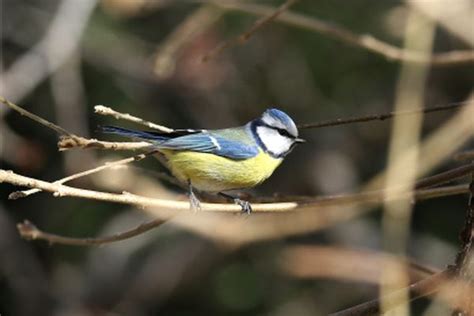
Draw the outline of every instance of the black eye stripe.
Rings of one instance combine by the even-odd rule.
[[[287,137],[291,139],[295,139],[297,137],[292,135],[285,129],[284,129],[269,125],[262,122],[262,124],[261,125],[271,129],[275,130],[281,135]]]
[[[280,135],[285,136],[289,138],[294,138],[293,136],[289,134],[287,130],[277,128],[276,130],[277,130]]]

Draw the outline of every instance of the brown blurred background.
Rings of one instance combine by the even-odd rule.
[[[1,95],[79,135],[104,139],[96,130],[97,125],[137,126],[94,114],[93,105],[102,104],[170,127],[199,128],[218,128],[241,125],[261,114],[267,107],[278,107],[290,114],[297,123],[315,122],[334,118],[390,112],[393,108],[400,63],[325,35],[275,21],[258,30],[246,43],[228,48],[204,63],[201,59],[222,42],[237,37],[252,26],[257,16],[206,2],[159,0],[2,0],[2,54]],[[310,274],[287,271],[288,250],[300,245],[341,247],[364,251],[381,249],[380,212],[375,212],[320,230],[232,247],[175,225],[167,225],[135,238],[102,247],[73,247],[21,240],[14,225],[27,218],[46,231],[68,236],[87,237],[110,234],[135,226],[146,218],[145,214],[130,206],[70,198],[54,198],[45,192],[13,202],[6,198],[16,188],[2,183],[0,187],[0,315],[323,315],[377,296],[379,286],[371,281],[331,276],[331,272]],[[269,180],[248,194],[254,197],[281,195],[318,196],[357,191],[366,181],[386,167],[391,121],[385,121],[301,131],[308,144],[296,148]],[[355,33],[369,34],[402,48],[407,15],[415,7],[426,15],[431,7],[441,4],[448,7],[437,21],[433,52],[470,49],[474,39],[473,2],[433,0],[431,5],[418,7],[409,2],[366,0],[301,0],[291,7],[291,11],[340,25]],[[92,150],[57,152],[57,134],[0,106],[0,168],[51,181],[126,155]],[[417,203],[413,215],[408,255],[416,261],[441,269],[454,260],[467,201],[466,196],[454,196]],[[122,169],[109,171],[72,182],[74,186],[114,192],[127,191],[148,196],[185,199],[182,190],[160,180],[156,174],[165,170],[151,158]],[[426,85],[424,105],[442,105],[467,100],[473,86],[473,63],[430,67]],[[426,115],[422,135],[427,135],[454,115],[450,111]],[[322,251],[320,260],[301,256],[303,267],[334,264],[325,260],[332,252]],[[420,315],[434,307],[426,299],[413,303],[412,312]],[[448,158],[431,173],[455,166],[456,162]],[[381,268],[367,258],[368,277]],[[254,1],[260,5],[277,8],[283,1]]]

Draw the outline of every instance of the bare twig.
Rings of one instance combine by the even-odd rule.
[[[474,106],[466,106],[461,108],[444,123],[439,127],[428,135],[423,141],[420,146],[419,157],[423,158],[422,163],[418,165],[417,176],[422,176],[444,161],[449,158],[463,146],[467,142],[471,139],[474,132],[474,124],[471,123],[474,116]],[[383,171],[371,179],[366,186],[368,190],[381,188],[386,180],[387,172]],[[409,158],[415,153],[415,147],[406,148],[405,154],[400,157],[396,163],[404,165]],[[472,103],[471,96],[468,100]]]
[[[142,207],[150,207],[161,208],[164,210],[189,211],[189,203],[185,201],[176,201],[145,197],[125,192],[121,194],[117,194],[76,188],[61,184],[53,183],[19,175],[11,171],[0,170],[0,183],[4,182],[20,186],[40,189],[43,191],[51,192],[57,197],[71,196],[75,197],[119,203],[134,205]],[[384,191],[373,191],[347,195],[331,196],[324,198],[318,198],[311,201],[267,203],[257,203],[252,205],[253,212],[281,212],[290,211],[300,208],[314,208],[320,206],[338,205],[347,204],[355,204],[365,202],[381,202],[384,196]],[[417,200],[429,199],[437,197],[461,194],[468,192],[467,184],[430,189],[416,190],[413,197]],[[240,206],[231,204],[207,203],[201,203],[202,211],[209,211],[234,212],[241,212]],[[401,193],[393,198],[404,198],[404,192],[400,192]]]
[[[452,169],[445,172],[418,180],[415,184],[415,188],[419,191],[414,194],[420,194],[424,197],[431,197],[447,195],[455,192],[449,192],[445,190],[458,190],[462,188],[462,190],[466,189],[466,185],[445,187],[436,189],[426,190],[420,190],[446,183],[467,175],[474,169],[474,164],[467,164],[467,165]],[[310,203],[316,201],[322,205],[333,205],[337,200],[337,203],[353,203],[363,201],[381,202],[385,195],[386,190],[377,190],[375,191],[368,191],[352,194],[345,194],[313,198],[302,198],[304,199],[293,198],[293,200],[299,200]],[[410,191],[405,187],[390,188],[403,196],[405,191]]]
[[[109,107],[106,107],[102,105],[97,105],[93,108],[97,114],[108,116],[112,116],[116,119],[120,119],[129,121],[146,126],[146,127],[157,130],[164,133],[170,133],[174,131],[173,129],[147,121],[137,117],[131,115],[127,113],[121,113],[116,111]]]
[[[223,42],[211,51],[202,57],[202,61],[206,62],[220,54],[223,50],[234,46],[238,44],[243,44],[253,35],[260,29],[269,23],[274,20],[291,6],[299,0],[287,0],[279,7],[272,12],[267,14],[255,22],[250,29],[245,32],[238,37],[234,39]]]
[[[147,156],[152,154],[156,151],[154,151],[142,154],[112,162],[107,162],[101,166],[78,173],[69,176],[53,182],[51,183],[58,184],[62,184],[78,178],[90,175],[101,171],[107,169],[112,168],[129,163],[141,160]],[[10,194],[8,198],[13,200],[29,196],[42,191],[39,189],[29,189],[31,190],[16,191]]]
[[[466,165],[453,169],[447,171],[427,178],[420,180],[416,182],[415,188],[425,188],[441,184],[452,181],[458,178],[465,176],[470,173],[474,171],[474,162]]]
[[[465,217],[465,222],[464,227],[460,235],[461,244],[461,248],[456,257],[455,264],[457,275],[462,279],[471,284],[474,284],[474,171],[471,175],[471,182],[469,187],[470,191],[468,206]],[[470,296],[466,296],[469,305],[463,310],[455,310],[452,315],[455,316],[463,316],[472,315],[474,312],[474,298]]]
[[[404,115],[410,115],[422,113],[430,113],[434,112],[450,110],[458,108],[465,106],[470,106],[474,105],[474,103],[470,102],[462,102],[460,103],[456,103],[440,106],[435,106],[412,110],[402,111],[396,111],[388,113],[382,114],[378,114],[356,117],[342,118],[313,123],[307,123],[298,125],[298,129],[320,128],[325,127],[342,125],[346,124],[359,123],[373,121],[381,121],[394,118],[394,117]]]
[[[116,142],[102,141],[95,139],[89,139],[82,137],[68,135],[60,138],[57,144],[60,151],[72,149],[100,149],[104,150],[125,151],[129,151],[142,150],[150,147],[150,143],[146,142]]]
[[[22,223],[17,223],[17,229],[22,237],[28,240],[45,240],[52,244],[58,244],[78,246],[82,246],[101,245],[125,240],[136,236],[142,234],[159,226],[167,221],[160,219],[154,219],[139,225],[132,229],[109,236],[97,238],[75,238],[62,236],[45,232],[39,229],[32,223],[26,220]]]
[[[433,65],[451,65],[474,62],[474,51],[470,50],[463,50],[434,54],[428,59],[421,54],[415,51],[406,51],[400,48],[382,41],[370,35],[364,34],[357,34],[341,26],[315,18],[291,12],[284,12],[274,19],[286,24],[319,33],[354,46],[362,48],[385,57],[389,60],[399,61],[422,62],[429,62]],[[265,16],[272,14],[276,8],[264,5],[230,0],[226,1],[212,0],[197,0],[201,2],[211,3],[222,8],[243,12],[254,15]]]
[[[400,290],[387,295],[383,298],[391,305],[389,306],[393,308],[405,302],[406,295],[405,297],[406,290],[409,290],[411,295],[410,300],[414,300],[418,298],[430,295],[438,291],[443,285],[445,280],[449,278],[453,275],[453,269],[447,269],[430,277],[410,285],[407,289]],[[333,316],[352,316],[375,315],[380,313],[380,299],[375,299],[349,308],[329,315]]]
[[[27,117],[44,126],[53,130],[57,133],[61,135],[58,144],[59,150],[67,150],[73,148],[91,148],[113,150],[134,150],[145,149],[150,146],[150,143],[144,142],[113,142],[101,141],[94,139],[89,139],[78,136],[55,124],[30,112],[19,106],[9,101],[2,96],[0,96],[0,102],[22,115]]]
[[[65,150],[73,148],[91,148],[115,150],[133,150],[144,149],[150,146],[150,144],[146,142],[111,142],[101,141],[94,139],[89,139],[78,136],[59,126],[47,120],[32,113],[0,96],[0,102],[17,112],[48,128],[53,130],[60,135],[60,139],[58,143],[59,150]]]
[[[2,96],[0,96],[0,102],[22,115],[27,117],[53,130],[57,132],[58,134],[66,136],[76,136],[71,133],[65,129],[38,116],[9,101]]]
[[[33,178],[21,176],[10,171],[0,170],[0,183],[4,182],[27,187],[40,189],[43,191],[51,192],[57,197],[71,196],[89,199],[106,201],[125,204],[136,205],[142,207],[154,207],[160,210],[189,211],[189,203],[186,201],[178,201],[150,198],[136,195],[126,192],[118,194],[75,188],[61,184],[57,184],[39,180]],[[253,205],[253,210],[257,212],[264,211],[287,211],[296,208],[298,204],[294,202],[288,202],[284,203],[266,203]],[[201,203],[202,211],[221,211],[240,212],[242,207],[232,204]]]

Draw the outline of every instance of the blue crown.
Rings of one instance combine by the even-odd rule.
[[[265,118],[267,117],[267,121],[273,121],[275,124],[280,125],[281,128],[285,128],[289,133],[295,137],[299,136],[298,135],[298,131],[296,126],[293,120],[284,112],[278,109],[274,108],[270,108],[265,111],[262,116],[262,118],[265,122]],[[272,125],[271,122],[266,122]]]

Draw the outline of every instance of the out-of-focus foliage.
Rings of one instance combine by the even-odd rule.
[[[83,23],[84,31],[77,44],[58,69],[48,70],[48,58],[35,55],[34,47],[44,36],[66,1],[80,8],[82,0],[2,0],[2,77],[26,56],[45,59],[41,67],[30,68],[23,78],[28,82],[31,73],[45,72],[45,77],[31,90],[12,100],[80,135],[103,138],[96,130],[97,125],[118,124],[113,118],[94,115],[93,105],[102,104],[170,127],[219,128],[243,124],[271,106],[283,109],[300,123],[357,115],[388,112],[392,109],[400,65],[381,56],[316,33],[273,22],[258,31],[244,44],[229,48],[208,62],[200,59],[222,42],[239,35],[250,27],[256,18],[247,14],[213,8],[212,22],[171,55],[165,69],[155,69],[156,56],[163,54],[172,34],[203,5],[188,1],[102,0],[81,20],[66,19],[60,23]],[[68,236],[95,236],[120,231],[134,226],[145,218],[142,212],[127,206],[69,198],[59,199],[44,193],[10,202],[6,197],[15,188],[1,184],[0,192],[0,315],[322,315],[376,297],[377,285],[348,281],[291,277],[280,269],[281,250],[296,244],[321,244],[346,247],[380,249],[380,215],[376,213],[305,235],[253,244],[235,249],[169,224],[136,238],[103,247],[77,248],[21,240],[15,229],[15,222],[30,219],[44,230]],[[249,193],[254,196],[289,195],[320,195],[357,191],[361,184],[385,167],[390,129],[390,121],[302,131],[309,144],[298,147],[267,182]],[[94,151],[57,152],[56,134],[11,111],[1,111],[1,168],[42,179],[53,180],[119,157],[117,153]],[[356,33],[367,33],[401,47],[408,8],[404,2],[368,0],[300,0],[291,10],[342,25]],[[465,197],[450,197],[421,203],[415,207],[409,253],[416,260],[441,268],[452,261],[457,248],[457,234],[462,224],[466,201]],[[154,159],[147,159],[126,170],[113,171],[73,182],[77,186],[118,192],[125,191],[157,197],[168,197],[181,190],[158,179],[155,173],[164,170]],[[464,101],[473,85],[473,66],[432,67],[427,83],[426,105],[436,105]],[[434,51],[468,49],[468,45],[441,27],[437,27]],[[451,114],[443,112],[426,116],[423,134],[441,125]],[[65,34],[55,45],[54,54],[61,55],[62,43],[72,34]],[[277,7],[282,1],[260,1],[259,3]],[[420,312],[426,305],[422,302],[414,305],[414,311]],[[440,170],[455,165],[448,161]],[[1,91],[8,98],[11,91]]]

